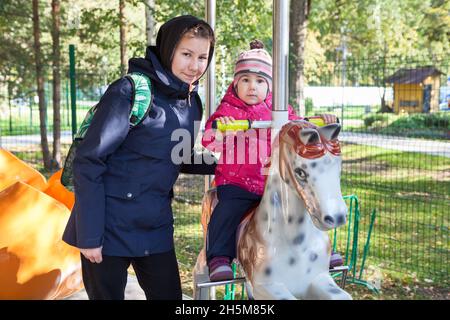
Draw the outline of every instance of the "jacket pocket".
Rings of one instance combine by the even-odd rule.
[[[141,191],[140,190],[140,183],[132,183],[126,182],[128,183],[110,183],[105,184],[104,189],[105,187],[105,194],[108,196],[114,197],[127,200],[132,200],[139,196]]]

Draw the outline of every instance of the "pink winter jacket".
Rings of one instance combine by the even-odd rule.
[[[237,120],[249,119],[250,120],[271,120],[272,104],[272,93],[269,93],[265,101],[255,105],[248,105],[238,98],[232,84],[231,84],[216,111],[207,121],[205,127],[205,134],[202,139],[203,146],[214,152],[221,152],[220,158],[215,173],[215,181],[217,186],[228,184],[236,185],[259,195],[263,194],[265,182],[264,167],[270,159],[271,146],[270,129],[254,129],[243,132],[238,132],[235,137],[230,136],[224,137],[223,141],[216,140],[214,135],[211,130],[213,121],[219,117],[230,116]],[[289,105],[288,110],[290,120],[301,119]]]

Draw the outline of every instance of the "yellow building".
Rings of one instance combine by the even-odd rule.
[[[412,113],[427,113],[439,111],[439,102],[440,76],[444,73],[433,67],[428,66],[411,69],[400,69],[386,79],[386,83],[393,85],[394,93],[394,112],[398,114],[403,112]]]

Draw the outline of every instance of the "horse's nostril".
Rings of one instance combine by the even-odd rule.
[[[334,220],[333,217],[332,217],[328,215],[326,217],[325,215],[324,221],[328,224],[332,225],[334,224]]]
[[[339,225],[344,224],[346,219],[345,215],[338,215],[337,220],[337,221]]]

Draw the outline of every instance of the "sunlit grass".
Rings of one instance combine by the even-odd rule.
[[[354,145],[344,145],[344,161],[342,177],[342,190],[344,195],[355,194],[359,197],[361,214],[358,247],[357,275],[359,276],[363,250],[368,233],[371,212],[375,209],[377,214],[370,244],[369,254],[364,269],[380,269],[384,276],[381,284],[382,296],[375,295],[359,286],[352,285],[348,287],[359,299],[427,299],[426,292],[437,292],[438,299],[446,296],[442,292],[449,288],[449,277],[448,257],[450,252],[449,237],[450,179],[448,175],[450,168],[450,159],[444,157],[427,155],[419,153],[399,152],[382,148]],[[202,245],[202,233],[200,223],[200,206],[177,204],[174,209],[177,213],[176,227],[177,244],[183,245],[177,249],[179,259],[186,275],[184,283],[186,290],[192,290],[190,281],[192,268]],[[195,189],[198,193],[194,199],[202,199],[202,177],[196,177],[194,182],[184,182],[190,195]],[[345,253],[346,230],[339,230],[341,242],[337,246],[339,252]],[[183,190],[179,187],[178,195]]]
[[[342,177],[342,191],[344,195],[353,194],[359,196],[361,215],[358,248],[358,276],[364,246],[367,236],[371,213],[375,209],[377,215],[372,235],[369,254],[365,265],[366,270],[379,269],[383,275],[381,296],[377,296],[359,286],[349,285],[349,291],[358,299],[428,299],[435,294],[439,298],[445,298],[450,286],[448,259],[450,251],[449,227],[450,211],[450,159],[418,153],[401,152],[375,147],[343,144],[344,158]],[[173,208],[175,219],[175,242],[182,278],[183,292],[192,296],[192,270],[203,243],[202,229],[200,224],[201,204],[203,193],[203,177],[182,175],[174,188],[176,199],[184,199],[188,201],[174,201]],[[38,147],[34,149],[18,150],[15,154],[30,163],[48,177],[49,175],[42,167],[42,156]],[[345,242],[338,242],[338,252],[345,253]],[[345,229],[340,229],[340,239],[345,239]],[[223,289],[219,289],[217,296],[223,295]]]

